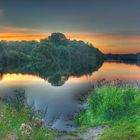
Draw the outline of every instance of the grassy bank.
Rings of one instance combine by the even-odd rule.
[[[1,104],[0,107],[0,139],[3,140],[9,140],[7,139],[14,140],[27,140],[31,139],[38,140],[53,140],[58,134],[59,133],[49,130],[42,125],[44,124],[42,119],[35,117],[30,109],[23,106],[16,108],[7,104]]]
[[[87,110],[82,110],[78,115],[76,119],[77,124],[81,126],[82,129],[94,126],[101,125],[108,125],[109,127],[104,133],[101,137],[100,140],[139,140],[140,138],[140,91],[139,89],[125,88],[126,87],[121,88],[111,87],[104,86],[104,87],[99,88],[91,92],[89,99],[88,97],[88,102],[89,106]]]
[[[81,130],[88,130],[87,128],[98,126],[108,126],[108,127],[100,138],[100,140],[140,140],[140,89],[136,89],[123,87],[104,86],[92,91],[88,99],[88,107],[86,110],[82,110],[76,117],[76,121],[80,128],[74,132],[71,133],[71,136],[77,135]],[[27,140],[31,139],[36,140],[52,140],[61,135],[56,131],[45,128],[43,120],[35,116],[33,112],[28,108],[20,101],[17,106],[13,105],[5,104],[0,104],[0,140],[8,140],[6,139],[14,140]]]

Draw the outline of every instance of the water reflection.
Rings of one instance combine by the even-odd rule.
[[[9,84],[5,86],[1,86],[0,89],[0,98],[9,103],[17,106],[18,102],[23,102],[30,107],[36,112],[43,114],[43,117],[45,121],[47,127],[50,127],[55,129],[69,131],[74,129],[75,125],[73,121],[74,119],[75,114],[82,108],[81,101],[86,95],[90,87],[87,83],[83,82],[78,83],[72,82],[68,82],[64,85],[60,87],[55,87],[50,84],[46,81],[44,80],[40,81],[40,80],[33,83],[28,85],[28,83],[20,84],[26,79],[22,80],[19,80],[19,84],[16,85],[12,83],[14,81],[10,81],[7,77],[8,81],[4,80],[3,85],[8,83],[10,82],[11,84]],[[15,80],[19,79],[17,75],[17,79]],[[23,77],[24,79],[24,74]],[[27,76],[26,74],[25,77]],[[33,76],[28,76],[31,77]]]
[[[37,113],[41,114],[45,121],[46,126],[54,129],[61,130],[69,131],[75,129],[75,124],[73,120],[76,114],[82,108],[87,106],[82,105],[82,100],[87,98],[87,95],[89,91],[97,81],[104,78],[107,79],[115,79],[136,80],[140,80],[140,67],[135,65],[131,65],[120,63],[115,63],[105,62],[101,68],[97,71],[94,71],[89,75],[74,76],[74,75],[71,76],[69,75],[66,80],[65,77],[61,76],[62,80],[58,80],[59,78],[55,81],[66,81],[60,86],[53,86],[52,82],[46,79],[41,78],[40,75],[32,75],[32,73],[24,74],[1,74],[0,87],[0,97],[2,101],[7,102],[13,105],[17,105],[19,102],[30,107]],[[57,85],[61,85],[58,82]],[[11,72],[15,70],[11,70]]]
[[[35,75],[41,78],[46,80],[54,86],[62,86],[68,80],[70,76],[74,76],[78,77],[84,75],[91,75],[92,73],[92,72],[96,71],[102,66],[103,62],[103,60],[96,60],[96,62],[91,64],[89,63],[85,64],[85,66],[79,65],[75,66],[69,65],[66,63],[65,65],[61,66],[57,64],[47,65],[41,65],[37,63],[33,63],[17,65],[12,65],[12,64],[7,67],[8,66],[4,66],[0,67],[0,78],[2,81],[3,77],[3,74],[7,73],[11,74],[15,73],[16,74],[26,74]]]

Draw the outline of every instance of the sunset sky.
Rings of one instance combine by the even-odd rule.
[[[133,53],[140,52],[140,0],[0,0],[0,40],[34,40],[32,39],[38,40],[41,38],[46,38],[50,33],[55,32],[61,32],[66,34],[69,39],[83,40],[87,42],[93,43],[94,46],[98,48],[105,53]]]

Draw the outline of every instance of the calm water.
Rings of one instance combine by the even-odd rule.
[[[75,116],[76,113],[80,111],[83,108],[87,106],[80,103],[82,99],[87,97],[87,94],[96,82],[104,78],[108,80],[117,79],[121,79],[130,81],[135,80],[140,81],[140,67],[136,65],[132,65],[128,64],[111,62],[106,62],[98,69],[99,70],[94,72],[90,75],[85,75],[78,77],[70,76],[66,79],[62,75],[61,80],[62,81],[66,81],[60,86],[54,86],[49,82],[45,79],[40,78],[39,76],[28,74],[13,73],[9,74],[8,73],[2,74],[0,76],[0,97],[1,99],[5,99],[11,103],[13,102],[14,103],[17,96],[17,92],[18,90],[18,94],[22,94],[25,104],[32,108],[35,112],[40,112],[42,115],[45,121],[47,127],[50,127],[54,129],[67,131],[75,129],[75,125],[73,120]]]

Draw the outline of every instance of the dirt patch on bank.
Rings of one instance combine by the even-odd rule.
[[[107,127],[107,126],[102,127],[100,126],[96,127],[87,129],[87,131],[80,133],[78,133],[74,136],[70,135],[66,135],[58,138],[55,140],[99,140],[100,137],[104,132]]]

